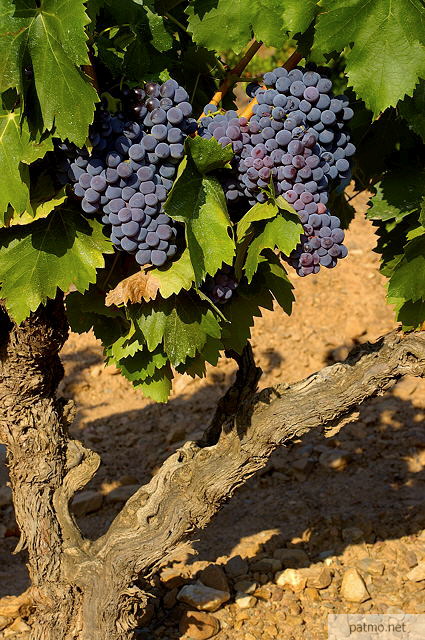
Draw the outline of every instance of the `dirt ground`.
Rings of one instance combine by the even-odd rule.
[[[312,435],[286,449],[277,451],[265,469],[242,488],[205,531],[199,532],[193,545],[196,555],[183,554],[173,564],[174,583],[166,581],[166,571],[155,583],[155,614],[145,620],[137,638],[186,638],[178,624],[188,607],[175,599],[182,583],[192,584],[198,571],[215,562],[223,568],[232,598],[212,614],[221,623],[216,640],[326,639],[328,613],[375,613],[392,612],[425,613],[425,380],[405,378],[392,391],[359,407],[359,419],[345,426],[338,434],[326,439]],[[104,369],[100,345],[92,335],[80,336],[71,334],[62,354],[66,373],[60,392],[73,400],[79,409],[72,433],[102,456],[103,465],[87,489],[94,492],[93,512],[79,519],[82,530],[89,538],[101,534],[139,482],[146,482],[161,462],[187,439],[196,439],[207,423],[216,402],[233,378],[234,362],[224,359],[201,381],[180,375],[175,382],[173,397],[167,405],[157,405],[143,397],[110,368]],[[367,199],[363,196],[353,200],[359,212],[346,237],[350,255],[334,269],[303,279],[292,277],[297,301],[291,318],[280,310],[266,311],[253,330],[252,344],[258,364],[263,368],[262,387],[299,380],[326,365],[345,357],[352,345],[377,338],[395,326],[392,309],[385,303],[385,283],[378,271],[378,256],[371,251],[376,243],[372,225],[363,218]],[[12,510],[6,496],[0,509],[0,596],[20,593],[28,583],[22,555],[11,555],[17,540]],[[340,584],[349,569],[357,568],[368,594],[360,604],[346,598]],[[274,574],[288,566],[299,567],[308,582],[298,589],[281,584]],[[7,481],[4,454],[0,462],[0,489]],[[288,548],[304,552],[292,566],[288,560]],[[235,591],[250,592],[243,604],[235,602]],[[26,638],[25,632],[14,636],[3,630],[0,637]],[[238,571],[229,559],[240,555]]]

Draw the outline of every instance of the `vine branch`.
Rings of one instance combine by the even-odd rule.
[[[163,562],[163,558],[172,552],[196,530],[205,526],[239,486],[243,484],[265,464],[275,448],[314,429],[323,432],[346,423],[348,415],[368,398],[382,394],[389,389],[404,375],[425,376],[425,333],[416,333],[405,335],[395,330],[373,344],[366,344],[356,348],[345,361],[328,367],[293,385],[281,385],[253,394],[259,375],[248,349],[241,358],[240,369],[233,387],[228,391],[202,442],[188,442],[167,460],[151,481],[132,496],[112,524],[106,534],[93,543],[92,551],[102,568],[113,567],[115,573],[153,572]],[[236,398],[229,417],[223,409],[228,401]],[[245,386],[246,394],[241,393]]]
[[[288,59],[283,66],[285,69],[289,71],[295,68],[303,57],[298,51],[294,51]],[[253,107],[258,104],[257,98],[253,98],[249,104],[242,111],[238,112],[239,117],[244,117],[248,119],[248,120],[252,117],[253,113]]]
[[[224,79],[218,90],[214,95],[210,101],[210,104],[218,105],[235,82],[235,78],[239,78],[251,60],[261,47],[263,43],[258,41],[254,40],[246,52],[233,69],[229,70],[226,74]],[[207,115],[203,112],[200,117],[201,119]]]

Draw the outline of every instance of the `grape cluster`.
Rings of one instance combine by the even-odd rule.
[[[229,265],[224,264],[220,270],[216,273],[214,277],[208,276],[204,284],[203,288],[212,301],[217,304],[223,304],[229,301],[238,285],[235,276],[233,268]]]
[[[287,200],[298,213],[304,228],[304,234],[298,247],[287,259],[301,276],[319,272],[320,266],[334,267],[338,258],[344,258],[348,251],[342,243],[344,236],[338,219],[326,209],[329,191],[341,180],[349,180],[351,158],[355,151],[346,124],[354,116],[345,96],[333,97],[332,82],[314,70],[278,68],[264,76],[266,89],[254,84],[248,85],[247,94],[258,98],[249,124],[244,117],[239,119],[239,136],[236,137],[237,119],[232,116],[231,121],[219,114],[208,114],[211,104],[204,111],[207,115],[201,120],[200,133],[203,137],[214,137],[224,146],[231,141],[242,141],[242,149],[236,145],[232,176],[222,181],[229,205],[241,199],[251,206],[267,201],[270,189]],[[231,127],[232,135],[227,132]]]
[[[174,80],[170,79],[162,84],[147,83],[144,88],[135,89],[128,100],[132,110],[132,119],[128,120],[123,114],[113,115],[101,109],[90,133],[91,150],[85,148],[74,154],[73,162],[69,162],[71,152],[64,146],[62,150],[68,163],[67,178],[74,183],[74,193],[80,199],[83,212],[90,214],[103,210],[102,222],[106,225],[111,225],[110,238],[116,249],[133,254],[140,265],[152,264],[160,267],[177,253],[177,225],[164,213],[163,206],[177,172],[177,165],[184,156],[184,138],[194,130],[194,119],[190,118],[192,111],[187,92]]]

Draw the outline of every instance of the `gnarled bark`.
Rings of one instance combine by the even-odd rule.
[[[147,594],[135,584],[139,574],[147,577],[158,569],[194,531],[204,527],[234,491],[264,465],[277,446],[312,429],[327,430],[341,422],[366,399],[384,392],[405,374],[425,375],[425,333],[405,335],[394,331],[374,344],[361,346],[344,362],[328,367],[293,386],[283,385],[255,393],[260,371],[256,368],[249,347],[238,361],[239,369],[235,382],[218,405],[216,413],[201,442],[188,442],[165,462],[157,474],[131,497],[105,534],[93,542],[83,538],[69,510],[73,495],[92,478],[99,464],[98,456],[67,437],[68,407],[54,397],[62,373],[58,352],[68,333],[61,302],[51,302],[19,327],[13,326],[3,312],[0,318],[3,338],[0,347],[1,376],[0,397],[0,440],[6,443],[17,518],[22,533],[19,547],[28,549],[34,615],[32,640],[129,640],[146,603]]]

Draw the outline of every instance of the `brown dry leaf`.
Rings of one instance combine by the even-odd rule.
[[[137,303],[143,300],[147,301],[155,299],[159,290],[160,282],[149,272],[142,270],[120,282],[116,287],[107,294],[105,302],[106,306],[119,305],[130,303]]]

